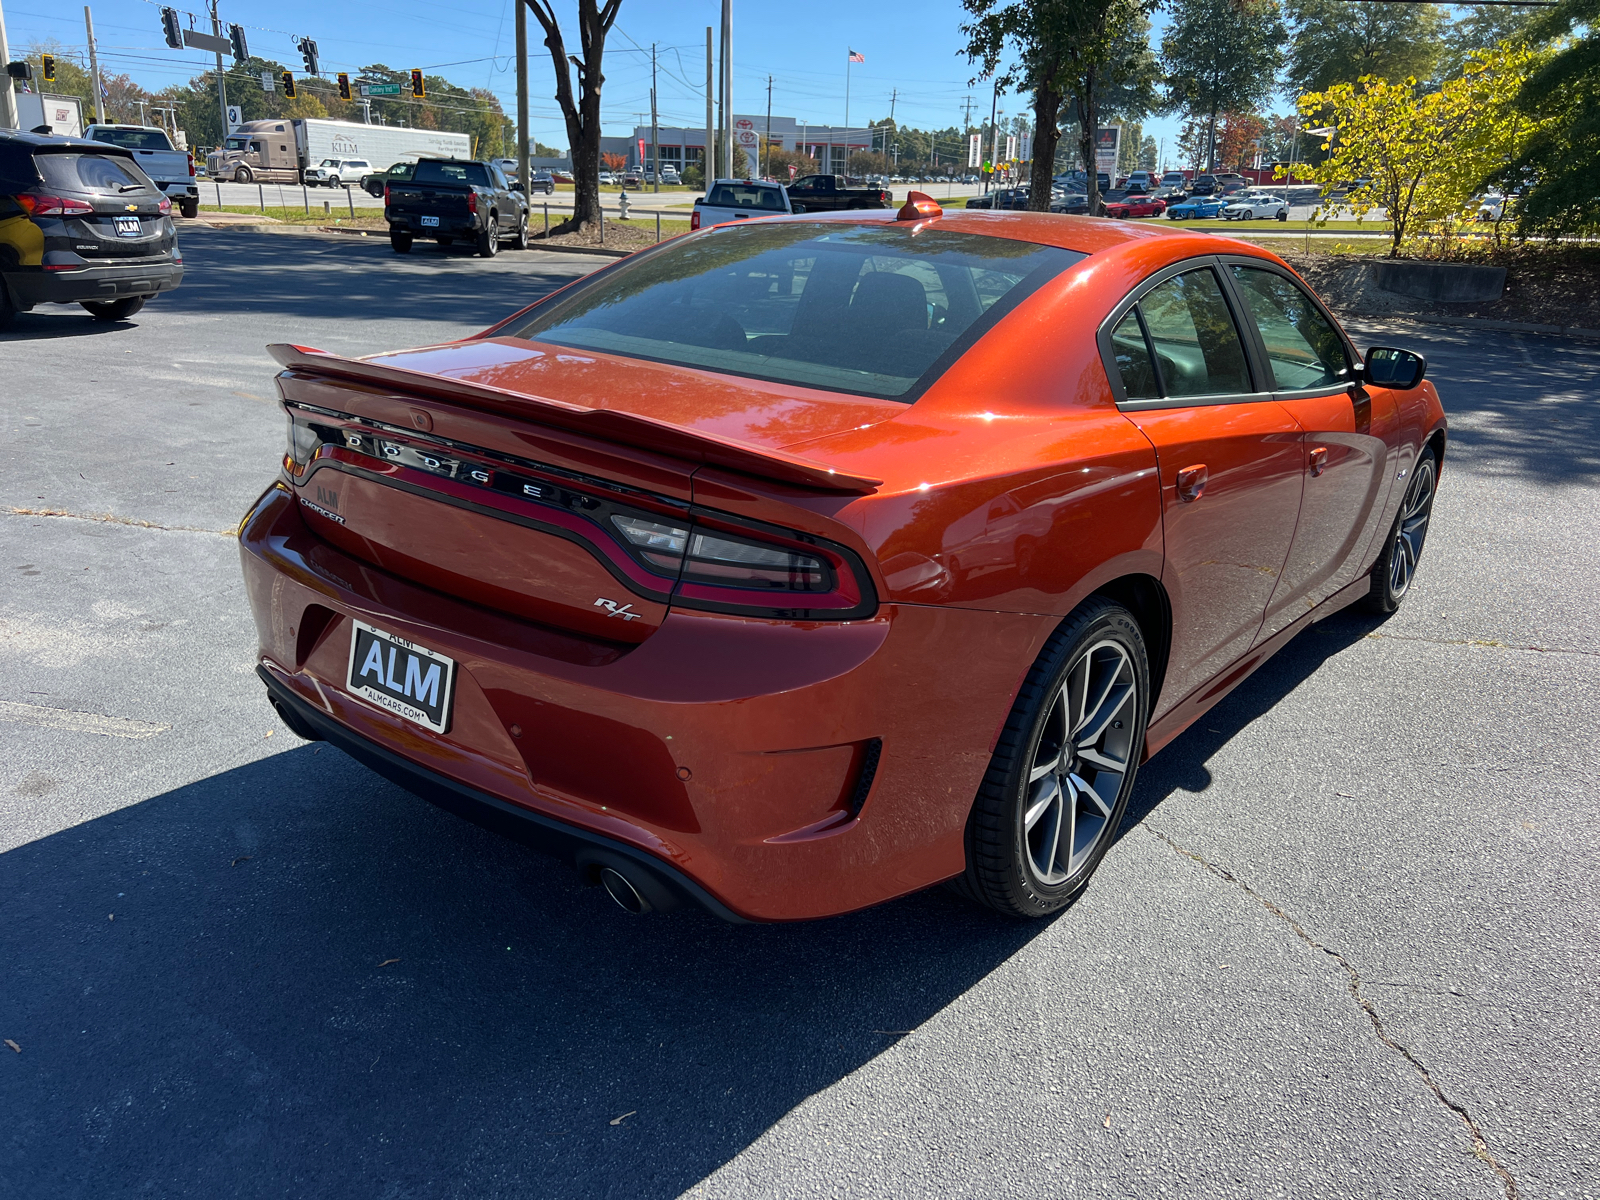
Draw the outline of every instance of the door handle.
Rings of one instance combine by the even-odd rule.
[[[1310,473],[1313,477],[1320,476],[1326,468],[1327,462],[1327,449],[1323,447],[1315,447],[1310,450],[1309,457],[1309,465]]]
[[[1208,477],[1207,465],[1199,464],[1182,468],[1177,472],[1176,485],[1178,500],[1186,503],[1198,500],[1204,492]]]

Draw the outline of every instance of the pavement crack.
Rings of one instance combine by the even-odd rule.
[[[1444,639],[1373,631],[1363,635],[1369,640],[1398,640],[1448,646],[1468,646],[1497,648],[1544,654],[1557,654],[1596,657],[1600,657],[1600,651],[1571,648],[1515,644],[1496,639],[1478,638]]]
[[[61,509],[45,509],[8,506],[0,511],[8,515],[46,517],[88,521],[163,531],[196,532],[232,538],[236,536],[235,530],[221,530],[179,525],[167,525],[109,513],[95,514],[78,513]]]
[[[1379,1041],[1407,1061],[1439,1103],[1458,1116],[1466,1127],[1473,1144],[1473,1154],[1499,1177],[1507,1200],[1520,1200],[1515,1178],[1493,1154],[1478,1123],[1465,1106],[1447,1096],[1428,1069],[1407,1046],[1396,1040],[1387,1030],[1382,1019],[1371,1002],[1363,994],[1363,980],[1352,964],[1339,952],[1319,942],[1280,906],[1226,869],[1214,864],[1198,853],[1181,845],[1164,832],[1147,825],[1146,829],[1173,849],[1255,900],[1292,930],[1295,935],[1310,947],[1332,958],[1346,974],[1349,994],[1368,1019]]]

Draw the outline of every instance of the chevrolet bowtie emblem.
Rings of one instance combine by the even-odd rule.
[[[131,212],[137,211],[137,205],[133,204],[125,204],[125,210]]]

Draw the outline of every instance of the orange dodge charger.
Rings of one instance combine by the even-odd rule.
[[[916,192],[901,210],[759,220],[707,229],[622,259],[464,341],[355,359],[292,345],[273,346],[289,429],[281,475],[244,518],[239,539],[270,703],[298,735],[329,741],[392,780],[473,819],[554,848],[636,913],[692,900],[731,920],[796,920],[856,910],[945,880],[999,912],[1034,918],[1060,910],[1083,888],[1115,836],[1141,765],[1305,627],[1358,600],[1387,613],[1405,598],[1423,545],[1445,445],[1446,419],[1421,357],[1400,348],[1357,350],[1305,283],[1266,250],[1210,236],[1065,215],[943,210]]]

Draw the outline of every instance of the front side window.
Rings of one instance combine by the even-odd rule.
[[[1015,303],[1085,255],[1055,247],[935,229],[911,230],[903,226],[787,222],[728,226],[676,243],[596,277],[507,333],[531,340],[837,391],[909,401]]]
[[[1350,381],[1350,365],[1343,341],[1330,322],[1304,292],[1290,279],[1269,270],[1235,265],[1231,267],[1239,291],[1261,335],[1276,389],[1287,391],[1341,385]]]
[[[1252,390],[1242,341],[1217,279],[1210,267],[1182,273],[1154,287],[1139,301],[1164,396],[1174,398],[1215,396],[1247,393]]]

